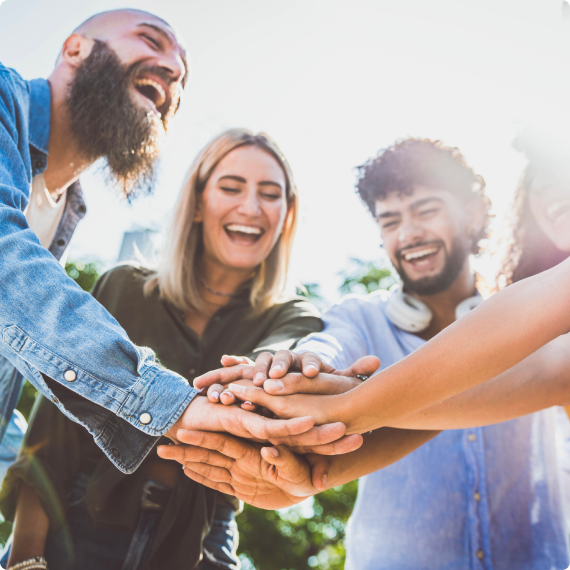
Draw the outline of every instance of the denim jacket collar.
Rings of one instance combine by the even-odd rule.
[[[43,79],[35,79],[29,82],[30,90],[29,119],[29,141],[32,146],[43,154],[47,156],[48,152],[50,130],[51,100],[50,86],[47,80]]]

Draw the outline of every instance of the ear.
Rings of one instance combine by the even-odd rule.
[[[283,235],[290,227],[293,222],[293,209],[294,207],[292,203],[288,208],[284,222],[282,228],[279,235]]]
[[[195,223],[201,223],[203,220],[203,207],[202,194],[198,194],[196,198],[196,202],[193,221]]]
[[[79,67],[90,54],[94,45],[95,41],[76,33],[67,38],[63,45],[59,60],[62,61],[75,68]]]

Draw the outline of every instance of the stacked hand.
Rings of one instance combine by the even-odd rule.
[[[235,496],[258,507],[272,509],[290,505],[326,488],[326,479],[330,462],[321,455],[345,454],[358,449],[362,443],[361,435],[345,436],[346,426],[340,422],[329,423],[322,395],[331,396],[344,393],[360,384],[357,375],[370,375],[380,366],[377,357],[363,357],[348,369],[339,371],[323,364],[316,355],[309,353],[298,355],[289,351],[281,351],[275,354],[263,353],[254,362],[242,357],[226,356],[221,360],[224,367],[195,379],[194,386],[201,389],[208,387],[208,398],[197,397],[168,434],[179,445],[159,447],[159,456],[182,463],[188,477],[207,486]],[[253,412],[260,405],[263,413],[269,410],[280,419],[269,418]],[[278,447],[264,447],[260,442],[270,443]],[[241,402],[241,408],[235,405],[237,398]],[[250,439],[246,441],[227,434]]]

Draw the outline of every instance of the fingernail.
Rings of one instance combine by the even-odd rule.
[[[228,389],[232,392],[236,394],[244,394],[245,392],[245,387],[241,385],[237,384],[229,384]]]
[[[211,395],[214,399],[218,400],[220,397],[220,393],[217,391],[213,391],[212,393],[211,391]]]
[[[196,389],[198,393],[202,393],[204,389],[205,388],[199,388],[201,389]]]
[[[310,364],[305,367],[305,369],[308,371],[318,371],[318,369],[315,365],[311,364]]]
[[[326,488],[327,484],[327,480],[328,478],[327,474],[324,474],[321,479],[322,487],[322,488]]]
[[[259,372],[255,375],[255,379],[253,379],[257,382],[262,382],[266,379],[266,375],[264,373],[260,372]]]
[[[279,364],[276,364],[271,367],[272,370],[283,370],[283,365]]]
[[[275,458],[279,457],[279,451],[274,447],[267,447],[269,448],[265,448],[270,455]]]
[[[283,390],[284,389],[284,385],[282,381],[278,380],[267,380],[264,385],[264,388],[269,388],[273,391],[275,392],[279,392]]]
[[[245,401],[244,404],[249,404],[247,405],[253,406],[252,402],[249,401]]]

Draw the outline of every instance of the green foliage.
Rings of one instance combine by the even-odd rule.
[[[370,293],[379,289],[387,289],[397,282],[397,279],[390,268],[385,266],[379,266],[372,262],[367,262],[352,258],[351,263],[353,267],[350,271],[343,272],[340,276],[344,277],[344,281],[340,288],[342,294],[356,293],[363,294]]]
[[[99,276],[99,272],[100,268],[99,264],[95,262],[85,263],[81,261],[66,262],[65,269],[69,277],[71,277],[84,291],[91,292]]]
[[[294,507],[278,511],[265,511],[246,505],[243,512],[237,517],[240,534],[240,554],[243,570],[310,570],[314,568],[325,570],[343,570],[345,557],[345,547],[344,542],[346,525],[355,501],[358,485],[356,481],[346,485],[328,490]]]

